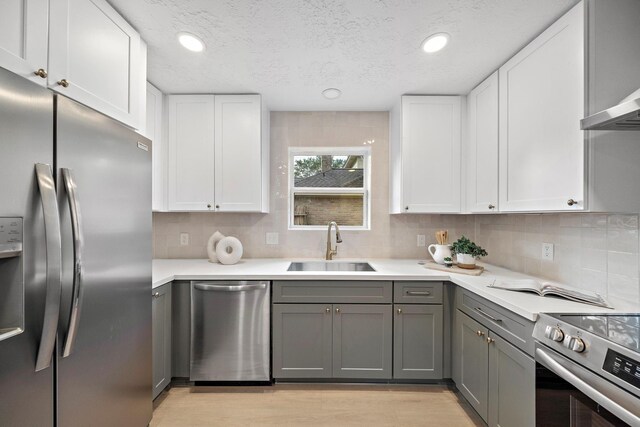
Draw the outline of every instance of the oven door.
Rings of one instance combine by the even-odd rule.
[[[585,426],[594,427],[617,426],[640,426],[640,399],[556,352],[538,344],[535,351],[536,368],[536,425],[548,427],[578,427]]]

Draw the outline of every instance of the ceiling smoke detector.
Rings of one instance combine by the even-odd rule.
[[[185,32],[178,33],[178,39],[181,45],[185,48],[191,51],[196,52],[202,52],[205,47],[204,42],[198,37],[193,34]]]
[[[450,35],[446,33],[437,33],[431,35],[424,40],[421,46],[424,52],[429,53],[433,53],[437,52],[441,50],[449,43]]]
[[[327,99],[331,100],[336,99],[340,97],[342,92],[339,89],[335,88],[329,88],[322,91],[322,95]]]

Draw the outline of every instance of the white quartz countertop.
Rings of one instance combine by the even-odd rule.
[[[175,280],[305,280],[313,279],[320,280],[415,280],[450,281],[531,321],[536,321],[539,313],[612,313],[616,311],[551,297],[540,297],[531,293],[509,291],[487,287],[495,280],[533,278],[526,275],[490,265],[484,264],[485,270],[481,276],[472,276],[431,270],[419,264],[419,260],[387,259],[374,259],[360,260],[341,259],[333,262],[358,261],[366,261],[377,271],[373,272],[288,272],[287,269],[292,261],[321,261],[317,259],[312,260],[290,259],[245,259],[234,265],[224,265],[210,262],[205,259],[155,259],[153,263],[152,279],[154,288]]]

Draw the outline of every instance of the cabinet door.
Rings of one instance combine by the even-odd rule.
[[[416,305],[394,304],[394,333],[393,358],[394,362],[393,377],[400,379],[441,379],[443,367],[443,307],[439,305]]]
[[[215,189],[217,210],[222,211],[247,212],[260,212],[262,207],[262,161],[261,126],[261,100],[260,95],[215,95]]]
[[[58,92],[137,129],[140,125],[140,103],[138,98],[142,93],[140,76],[142,62],[139,34],[104,0],[50,0],[49,87]],[[68,82],[68,86],[60,84],[63,79]]]
[[[168,151],[169,155],[168,164],[168,209],[172,211],[206,211],[215,209],[214,196],[215,181],[214,168],[214,95],[174,95],[168,97]]]
[[[152,141],[152,211],[166,211],[166,189],[167,147],[162,135],[163,113],[163,94],[159,90],[149,83],[146,83],[146,122],[144,134]]]
[[[0,66],[12,72],[20,75],[42,86],[46,86],[46,73],[43,78],[34,73],[40,69],[47,71],[48,13],[49,0],[7,0],[2,2],[2,13],[0,13]]]
[[[485,421],[487,420],[488,404],[488,347],[487,342],[488,330],[479,323],[457,310],[456,315],[456,331],[455,336],[457,348],[456,355],[459,370],[458,374],[457,387],[471,405]]]
[[[507,427],[511,426],[526,427],[532,427],[536,425],[535,420],[535,361],[507,342],[490,332],[493,341],[489,346],[489,390],[488,425],[492,427]]]
[[[402,96],[402,179],[404,212],[408,213],[453,212],[460,212],[461,206],[461,98],[457,96]]]
[[[171,283],[152,290],[152,361],[153,383],[153,393],[152,397],[155,398],[171,381],[171,306]]]
[[[469,147],[466,151],[467,161],[467,204],[469,211],[474,213],[485,212],[496,212],[498,208],[498,72],[495,72],[468,95],[467,102],[468,109]]]
[[[273,378],[328,378],[332,376],[332,349],[332,306],[328,304],[273,304],[273,334]]]
[[[500,101],[500,169],[500,210],[507,211],[583,210],[585,183],[584,165],[585,161],[584,152],[585,134],[580,130],[579,121],[585,114],[584,50],[584,16],[583,3],[579,3],[499,69]],[[577,204],[567,203],[571,199],[576,200]]]
[[[392,375],[392,305],[361,305],[335,304],[334,308],[333,325],[333,377],[338,378],[371,379],[390,379]]]

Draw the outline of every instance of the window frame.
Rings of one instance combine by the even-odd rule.
[[[314,231],[327,229],[327,225],[294,225],[294,209],[295,195],[321,195],[344,194],[362,194],[363,198],[363,226],[356,226],[340,225],[340,230],[361,231],[366,231],[370,230],[371,220],[371,199],[370,195],[371,189],[371,147],[289,147],[288,152],[288,207],[287,211],[288,219],[288,230],[307,230]],[[321,155],[344,156],[354,155],[363,156],[364,169],[363,174],[363,188],[298,187],[294,186],[295,179],[294,172],[294,158],[297,156],[323,156]]]

